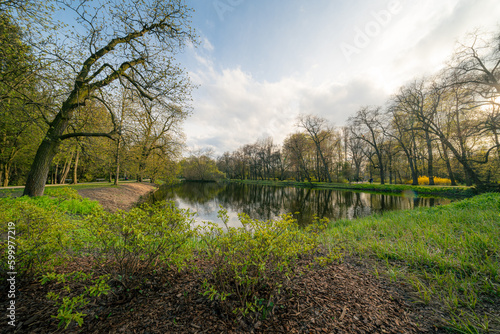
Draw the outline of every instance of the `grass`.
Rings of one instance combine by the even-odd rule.
[[[55,187],[46,190],[46,195],[32,198],[24,196],[19,198],[8,197],[0,199],[0,207],[5,212],[16,209],[16,205],[20,203],[32,204],[37,207],[49,210],[53,209],[61,213],[76,215],[87,215],[92,213],[93,211],[101,209],[100,205],[98,202],[79,196],[76,190],[68,187]],[[11,216],[15,217],[16,213],[12,211]]]
[[[56,185],[46,185],[45,190],[45,194],[52,189],[59,189],[68,188],[77,190],[80,189],[96,188],[109,187],[117,187],[111,182],[89,182],[87,183],[72,184]],[[17,197],[22,195],[24,187],[8,187],[4,188],[0,188],[0,197]],[[119,184],[130,183],[135,183],[135,180],[129,180],[125,181],[120,181]]]
[[[449,315],[446,320],[448,326],[460,332],[477,333],[490,330],[492,326],[499,330],[498,314],[492,315],[488,309],[494,306],[500,299],[500,194],[489,193],[443,206],[406,211],[390,212],[353,221],[341,220],[331,223],[325,235],[324,243],[342,245],[347,253],[376,260],[376,275],[382,269],[390,279],[397,281],[401,280],[411,285],[418,297],[419,302],[428,304],[432,302],[438,303]]]
[[[256,180],[232,180],[231,182],[250,184],[255,184],[277,186],[287,186],[302,187],[322,189],[336,189],[351,190],[369,192],[378,192],[398,194],[403,194],[425,196],[461,197],[462,198],[475,196],[474,188],[463,186],[426,186],[422,185],[416,186],[408,185],[404,185],[368,183],[344,183],[310,182],[284,181]]]

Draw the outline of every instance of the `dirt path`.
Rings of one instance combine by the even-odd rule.
[[[141,197],[152,191],[156,188],[154,185],[145,183],[129,183],[125,184],[122,184],[117,187],[86,188],[77,190],[81,196],[91,199],[99,201],[105,210],[112,212],[119,210],[128,210],[133,207],[134,204],[138,202]]]

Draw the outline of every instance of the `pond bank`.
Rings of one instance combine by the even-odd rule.
[[[434,196],[456,198],[466,198],[471,197],[477,194],[474,188],[462,186],[419,186],[405,185],[365,183],[344,183],[310,182],[284,181],[256,180],[232,180],[229,182],[248,184],[256,184],[278,186],[285,187],[289,186],[296,187],[320,189],[335,189],[382,193],[400,194],[408,192],[421,196]]]

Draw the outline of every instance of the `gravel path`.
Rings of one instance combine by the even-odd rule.
[[[139,201],[141,197],[156,189],[154,185],[147,183],[128,183],[113,187],[91,188],[78,189],[78,193],[82,196],[93,200],[97,200],[107,211],[114,212],[118,210],[128,210],[133,207],[133,205]]]

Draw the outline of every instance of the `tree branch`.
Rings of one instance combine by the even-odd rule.
[[[106,137],[112,140],[117,140],[112,136],[117,133],[115,132],[117,131],[113,131],[109,133],[84,133],[86,132],[72,133],[66,134],[59,137],[60,140],[65,140],[70,138],[79,137]]]

